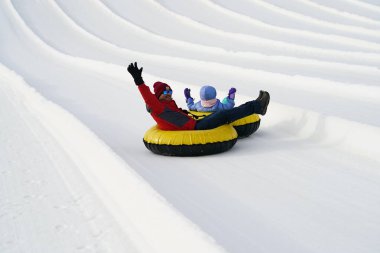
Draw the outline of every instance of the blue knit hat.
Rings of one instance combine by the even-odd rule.
[[[215,99],[217,94],[216,91],[216,89],[214,87],[206,85],[207,86],[203,86],[200,90],[200,96],[201,100],[208,100]]]

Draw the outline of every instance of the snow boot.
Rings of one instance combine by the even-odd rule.
[[[263,89],[262,91],[261,89],[259,95],[256,99],[256,100],[260,100],[262,97],[264,93]]]
[[[270,96],[268,92],[264,91],[260,91],[260,95],[262,96],[259,98],[261,99],[255,100],[259,102],[260,106],[260,108],[258,114],[265,115],[267,110],[268,105],[270,101]]]

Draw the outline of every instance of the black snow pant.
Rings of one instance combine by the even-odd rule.
[[[212,129],[218,127],[222,125],[227,124],[255,113],[261,112],[261,107],[260,103],[255,100],[252,100],[232,109],[219,111],[211,114],[196,122],[195,130],[201,130]]]

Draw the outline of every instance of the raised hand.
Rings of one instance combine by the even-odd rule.
[[[232,88],[234,87],[230,88],[229,92],[228,93],[228,98],[233,100],[234,99],[235,99],[236,88]]]
[[[191,96],[191,90],[189,88],[185,88],[184,91],[184,95],[186,99],[186,102],[189,98],[193,98]]]
[[[142,72],[143,68],[141,66],[140,70],[137,66],[137,64],[135,61],[134,65],[132,62],[127,68],[128,72],[130,73],[133,78],[136,85],[139,85],[144,83],[143,79],[142,78]]]

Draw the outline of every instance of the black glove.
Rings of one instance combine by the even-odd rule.
[[[143,68],[141,66],[140,70],[137,66],[137,63],[135,62],[134,64],[132,63],[129,65],[127,69],[128,71],[132,76],[136,85],[140,85],[144,83],[144,82],[141,75],[142,73]]]

